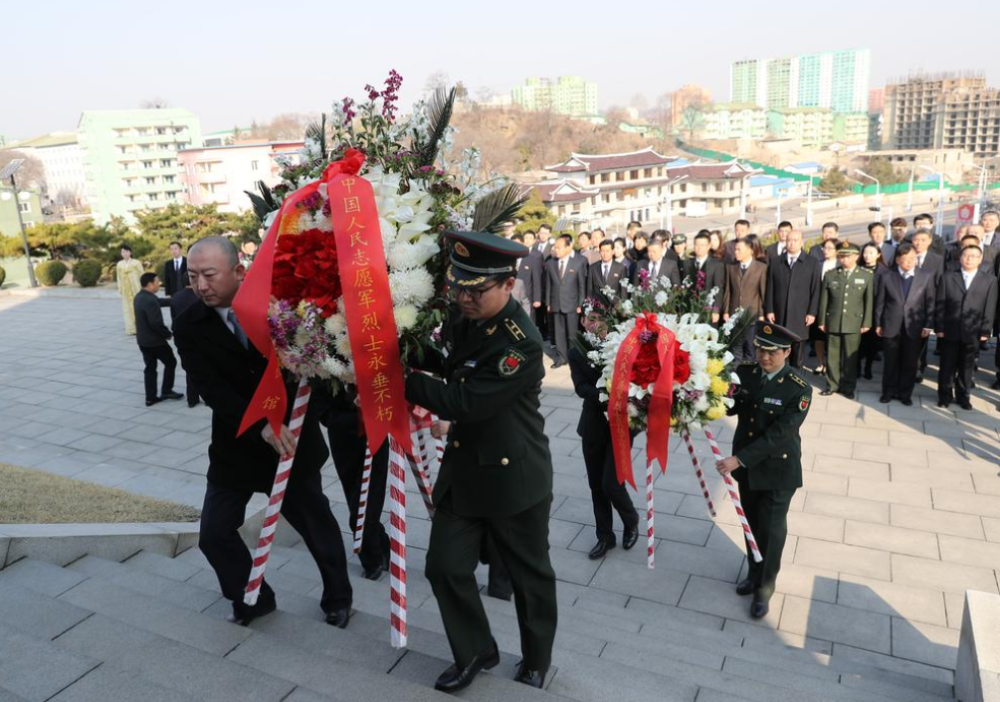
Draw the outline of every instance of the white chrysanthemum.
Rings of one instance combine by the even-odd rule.
[[[329,357],[322,362],[323,369],[327,371],[331,376],[340,379],[342,379],[348,367],[339,359],[334,357]]]
[[[599,401],[603,403],[603,402],[607,402],[609,399],[609,395],[606,395],[608,394],[601,392],[603,393],[599,393]]]
[[[622,312],[626,315],[633,315],[633,304],[631,300],[626,300],[622,302]]]
[[[346,317],[340,313],[336,313],[325,320],[324,325],[327,332],[331,337],[337,337],[346,331]]]
[[[432,297],[434,292],[433,279],[430,273],[426,269],[419,268],[411,270],[389,272],[390,289],[394,307],[408,303],[412,304],[421,305],[426,302]]]
[[[408,329],[415,325],[417,320],[417,309],[413,305],[406,304],[394,307],[393,312],[398,332]]]
[[[667,303],[668,299],[668,294],[664,291],[661,290],[656,293],[654,299],[656,305],[662,307]]]
[[[335,348],[337,353],[342,357],[346,359],[352,358],[352,355],[349,337],[346,332],[336,337],[335,342]]]

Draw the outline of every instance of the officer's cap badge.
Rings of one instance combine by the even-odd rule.
[[[465,257],[469,257],[470,253],[467,247],[461,242],[455,242],[453,249],[454,253],[460,256]]]

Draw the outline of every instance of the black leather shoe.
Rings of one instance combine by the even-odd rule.
[[[739,582],[736,587],[736,593],[741,596],[744,596],[752,594],[754,590],[753,582],[748,578]]]
[[[1000,390],[1000,378],[992,383],[990,387],[995,390]]]
[[[892,398],[890,395],[884,394],[880,396],[879,401],[880,403],[887,404],[891,402]]]
[[[153,399],[147,399],[145,402],[146,407],[149,407],[160,402],[161,400],[160,398],[157,398]]]
[[[227,619],[231,622],[245,627],[249,625],[253,620],[271,613],[276,610],[276,600],[273,595],[269,597],[260,597],[255,605],[251,606],[246,604],[242,601],[237,601],[233,602],[233,613]]]
[[[821,397],[822,396],[832,396],[834,393],[834,391],[828,388],[826,388],[820,392]]]
[[[171,391],[162,395],[161,399],[170,400],[177,400],[184,399],[184,395],[180,393],[174,392],[176,391]]]
[[[448,693],[457,692],[467,687],[481,670],[488,670],[499,664],[500,656],[495,640],[487,651],[475,657],[469,665],[461,669],[455,663],[439,676],[434,686],[436,690]]]
[[[853,400],[855,399],[855,393],[853,392],[843,392],[842,394],[846,399]]]
[[[534,670],[530,669],[522,662],[514,678],[516,682],[522,683],[538,689],[542,689],[544,684],[547,669],[543,670]]]
[[[346,608],[326,613],[325,620],[327,624],[344,630],[347,626],[351,616],[351,608]]]
[[[940,408],[948,408],[950,404],[950,402],[942,400],[940,400],[936,405]]]
[[[635,546],[638,540],[639,536],[638,523],[632,527],[627,526],[623,529],[622,542],[622,546],[624,550],[629,550]]]
[[[866,368],[863,374],[863,378],[869,380],[873,379],[873,374],[871,368]]]
[[[899,401],[905,406],[912,406],[914,401],[910,398],[900,398]]]
[[[615,547],[615,543],[604,540],[599,540],[591,550],[588,555],[591,560],[597,560],[603,558],[609,550]]]
[[[755,597],[751,604],[750,613],[751,618],[758,619],[764,618],[769,613],[769,603],[761,599]]]
[[[384,571],[382,563],[381,562],[372,567],[363,569],[362,577],[367,580],[376,581],[380,579]]]
[[[193,408],[197,406],[201,402],[197,399],[193,400],[189,399],[187,403],[189,408]]]
[[[969,401],[967,401],[959,403],[959,406],[964,410],[969,411],[973,410],[973,406],[972,405]]]
[[[919,373],[916,377],[914,382],[917,384],[922,384],[923,380],[923,376]]]

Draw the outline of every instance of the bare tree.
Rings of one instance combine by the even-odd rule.
[[[140,101],[140,108],[145,109],[163,109],[169,107],[169,102],[161,97],[157,96],[152,98],[147,99]]]
[[[425,82],[424,88],[428,93],[432,93],[441,88],[447,89],[450,85],[450,79],[448,73],[442,70],[437,70],[429,75]]]
[[[25,160],[16,174],[16,182],[20,188],[39,189],[44,190],[46,186],[44,167],[39,160],[15,149],[0,150],[0,170],[14,159],[21,159]],[[4,186],[10,184],[5,182]]]

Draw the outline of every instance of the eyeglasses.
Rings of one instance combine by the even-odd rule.
[[[464,294],[470,298],[474,302],[479,302],[485,293],[503,284],[502,280],[489,285],[478,287],[458,287],[452,288],[449,292],[451,299],[458,301],[460,296]]]

